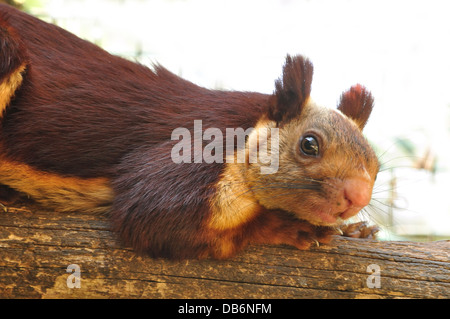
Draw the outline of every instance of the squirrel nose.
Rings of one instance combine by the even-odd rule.
[[[368,180],[364,178],[352,178],[344,181],[344,193],[345,199],[349,202],[349,206],[363,209],[362,208],[368,205],[371,199],[372,191],[372,183]]]

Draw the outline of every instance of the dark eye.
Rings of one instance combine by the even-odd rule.
[[[319,154],[319,144],[317,140],[314,136],[307,135],[302,138],[300,142],[300,146],[301,150],[305,155],[312,156],[318,156]]]

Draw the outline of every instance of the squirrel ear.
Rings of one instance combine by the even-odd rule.
[[[296,56],[292,57],[287,55],[285,64],[283,68],[282,78],[279,78],[275,83],[275,92],[271,97],[269,103],[268,115],[269,119],[277,122],[277,123],[289,120],[300,115],[302,109],[310,95],[313,70],[313,65],[309,60],[301,56]]]
[[[357,84],[341,95],[340,102],[338,108],[342,113],[354,120],[361,130],[363,129],[367,122],[373,108],[374,100],[371,94],[364,86]]]

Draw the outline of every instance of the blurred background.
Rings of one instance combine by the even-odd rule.
[[[450,23],[447,1],[325,0],[220,0],[2,0],[44,20],[58,25],[85,39],[95,43],[112,53],[148,65],[158,62],[173,72],[195,83],[208,88],[272,93],[275,79],[279,77],[286,54],[303,54],[311,59],[315,67],[312,97],[318,103],[334,108],[342,92],[354,84],[361,83],[371,90],[375,98],[374,112],[365,129],[365,134],[378,153],[382,167],[375,188],[371,206],[363,212],[362,217],[382,225],[381,237],[390,240],[434,240],[450,238]]]

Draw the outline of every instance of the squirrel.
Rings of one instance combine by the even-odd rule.
[[[112,55],[99,47],[64,30],[6,5],[0,5],[0,184],[29,196],[42,206],[57,211],[107,213],[113,230],[125,245],[133,247],[137,253],[172,259],[201,258],[225,259],[234,256],[249,244],[286,244],[305,250],[318,243],[328,244],[336,234],[354,232],[354,236],[371,237],[376,231],[376,226],[361,224],[346,226],[344,222],[369,204],[379,167],[377,156],[362,132],[373,108],[373,95],[359,83],[342,93],[336,109],[319,106],[310,97],[313,67],[309,59],[300,55],[287,55],[280,78],[276,80],[274,94],[216,90],[201,87],[177,76],[157,63],[152,68]],[[172,139],[175,128],[184,128],[195,135],[195,125],[200,119],[204,132],[213,128],[225,133],[228,128],[250,129],[241,146],[235,145],[225,153],[215,149],[214,158],[224,159],[207,163],[206,160],[178,162],[172,156],[181,139]],[[269,148],[269,154],[278,156],[275,172],[263,173],[266,162],[250,159],[249,152]],[[206,149],[205,142],[194,139],[183,144],[189,160],[197,154],[196,142]],[[227,142],[224,136],[215,135],[216,142]],[[232,160],[242,155],[243,161]]]

